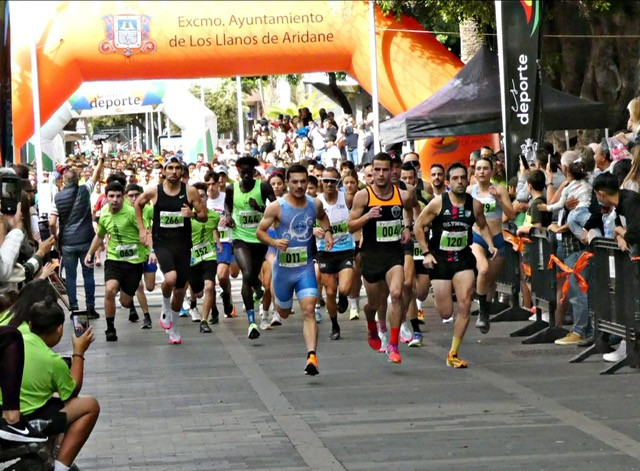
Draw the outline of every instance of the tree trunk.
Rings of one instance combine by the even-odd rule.
[[[466,64],[478,51],[484,45],[484,36],[479,29],[476,21],[472,18],[467,18],[459,24],[460,35],[461,57],[462,62]]]
[[[353,114],[352,108],[346,96],[337,84],[336,74],[333,72],[328,73],[329,81],[329,87],[332,93],[331,97],[335,99],[339,103],[343,110],[344,114]]]

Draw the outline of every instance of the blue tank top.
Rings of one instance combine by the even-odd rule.
[[[277,200],[281,208],[281,215],[280,222],[275,229],[275,239],[286,239],[290,241],[287,250],[283,252],[278,250],[276,256],[274,263],[278,266],[284,268],[298,268],[307,266],[312,261],[313,233],[313,227],[316,220],[316,212],[314,199],[307,195],[306,197],[307,205],[303,208],[296,208],[287,203],[283,196]]]
[[[502,221],[502,209],[496,202],[495,196],[489,195],[478,197],[478,185],[476,184],[471,187],[471,194],[473,198],[481,202],[483,206],[483,211],[486,219],[494,219]]]

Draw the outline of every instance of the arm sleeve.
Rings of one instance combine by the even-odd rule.
[[[524,172],[519,175],[517,184],[516,189],[516,200],[522,202],[527,202],[529,199],[529,194],[527,184],[527,176]]]
[[[547,207],[548,211],[552,211],[551,212],[559,210],[563,208],[564,207],[568,197],[568,193],[567,188],[566,188],[562,190],[560,199],[555,203],[553,204],[548,204]]]
[[[12,229],[6,236],[4,242],[0,248],[0,282],[6,282],[11,275],[19,253],[21,244],[24,238],[24,233],[19,229]]]

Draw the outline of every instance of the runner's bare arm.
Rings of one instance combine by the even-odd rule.
[[[278,240],[270,236],[267,231],[271,226],[279,222],[280,214],[280,204],[269,204],[266,209],[256,231],[256,237],[264,244],[278,248],[276,244]]]
[[[188,200],[193,207],[196,213],[195,218],[198,221],[203,223],[208,220],[207,208],[195,187],[191,186],[187,186],[186,190]]]
[[[429,227],[434,219],[440,212],[442,205],[442,200],[441,196],[437,196],[429,202],[429,203],[422,211],[414,223],[414,234],[420,246],[423,253],[428,251],[428,246],[426,238],[425,229]]]
[[[404,224],[401,241],[404,244],[408,243],[411,239],[411,227],[415,218],[420,215],[420,209],[415,190],[415,187],[407,185],[408,191],[401,191],[401,194],[403,202],[403,224]]]
[[[233,185],[227,185],[225,192],[225,200],[224,204],[225,208],[225,219],[226,219],[225,223],[227,227],[232,228],[236,225],[235,224],[232,218],[233,202],[234,189]]]
[[[134,203],[134,207],[136,215],[136,219],[140,233],[142,234],[143,230],[146,231],[146,228],[144,227],[143,214],[143,209],[146,204],[157,199],[157,187],[151,187],[144,192],[136,199]],[[141,238],[141,242],[146,243]]]
[[[267,182],[261,182],[261,194],[264,202],[265,201],[274,201],[276,198],[274,191],[270,184]]]
[[[330,251],[333,246],[333,234],[330,229],[331,229],[329,218],[324,209],[324,207],[319,200],[315,199],[314,202],[316,210],[317,218],[319,222],[320,227],[324,232],[323,236],[325,240],[325,250]]]
[[[355,195],[350,213],[348,225],[349,232],[354,233],[361,229],[370,218],[371,220],[371,211],[363,215],[368,199],[368,193],[366,189],[358,191]]]
[[[502,209],[503,213],[509,221],[514,220],[517,214],[513,206],[509,197],[507,189],[501,185],[495,186],[497,193],[496,201]]]
[[[477,226],[480,234],[488,246],[490,253],[495,257],[497,253],[497,249],[495,247],[493,243],[493,236],[485,218],[483,204],[477,200],[473,199],[473,207]]]

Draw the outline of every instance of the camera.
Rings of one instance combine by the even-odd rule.
[[[16,174],[0,174],[0,195],[1,199],[0,204],[0,211],[2,214],[13,215],[16,213],[18,205],[21,199],[22,185],[21,179]]]

